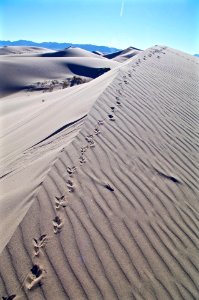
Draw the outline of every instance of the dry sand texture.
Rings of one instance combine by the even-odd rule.
[[[50,51],[43,53],[45,49],[41,48],[40,52],[33,52],[32,47],[21,47],[22,49],[17,52],[16,47],[7,47],[5,51],[4,47],[0,49],[0,76],[1,80],[0,87],[0,96],[4,97],[25,89],[32,90],[42,90],[42,88],[48,87],[55,88],[54,83],[56,82],[60,83],[60,88],[63,88],[63,81],[75,75],[87,81],[97,77],[107,70],[114,68],[120,64],[117,62],[79,48],[68,48],[61,51]],[[17,53],[11,55],[12,52]],[[48,83],[52,83],[50,87]]]
[[[182,52],[167,47],[157,46],[144,51],[107,73],[87,84],[62,91],[54,92],[46,95],[53,98],[45,109],[37,102],[31,105],[37,110],[38,118],[22,122],[4,134],[8,144],[13,147],[7,161],[17,161],[10,173],[2,178],[0,188],[5,187],[6,191],[2,200],[5,216],[1,221],[3,240],[2,251],[0,257],[0,292],[2,296],[20,299],[44,300],[89,299],[153,300],[162,299],[199,299],[199,192],[198,188],[199,158],[199,105],[198,100],[199,88],[198,59]],[[71,121],[62,111],[66,111],[70,101],[78,105],[70,110],[75,114],[73,120],[83,118],[70,126],[81,124],[72,138],[68,136],[70,127],[55,133],[58,128]],[[14,145],[15,134],[22,137],[26,134],[32,135],[25,142]],[[25,156],[19,157],[28,146],[32,153],[33,165]],[[36,146],[32,147],[39,138],[46,140]],[[83,106],[86,102],[85,111],[80,112],[80,100]],[[59,153],[57,144],[66,145]],[[33,128],[40,128],[36,132],[32,134]],[[9,112],[10,126],[13,121]],[[20,191],[18,196],[13,186]],[[27,177],[29,167],[29,172],[31,181]],[[24,192],[28,184],[30,189]],[[53,146],[56,150],[53,155]]]

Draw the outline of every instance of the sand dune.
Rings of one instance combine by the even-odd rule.
[[[4,133],[4,138],[12,149],[8,161],[12,161],[13,171],[2,178],[0,184],[5,190],[4,196],[0,202],[4,211],[0,219],[2,231],[0,263],[0,292],[2,296],[16,295],[20,299],[129,299],[198,299],[199,291],[199,262],[198,258],[199,238],[199,210],[198,167],[199,133],[198,129],[199,113],[198,101],[199,85],[198,59],[179,51],[167,47],[157,46],[144,51],[105,74],[87,84],[62,91],[46,94],[46,109],[40,102],[41,98],[33,97],[28,105],[23,99],[21,107],[14,111],[14,97],[4,103],[5,122],[10,125]],[[69,136],[69,128],[75,129],[73,137]],[[32,166],[26,154],[35,161]],[[72,124],[62,130],[58,130],[68,123]],[[59,148],[66,146],[58,153]]]
[[[54,52],[53,50],[45,48],[40,47],[24,46],[3,46],[5,47],[0,47],[0,55],[23,55],[27,54],[29,55],[36,54],[44,52],[45,53],[50,52]]]
[[[40,55],[40,56],[45,57],[92,57],[97,58],[101,57],[99,55],[89,51],[76,47],[68,47],[66,49],[50,53],[45,53]]]
[[[125,49],[111,54],[105,55],[103,56],[109,59],[112,59],[119,62],[123,62],[127,60],[140,53],[142,50],[132,47],[129,47]]]
[[[96,57],[48,57],[14,57],[6,56],[0,59],[0,76],[1,80],[0,85],[0,96],[3,97],[23,89],[26,89],[33,85],[34,86],[37,82],[40,83],[45,82],[45,80],[63,80],[67,78],[76,75],[92,79],[97,77],[103,73],[105,68],[111,69],[117,66],[119,63],[106,59],[100,58],[96,54]]]

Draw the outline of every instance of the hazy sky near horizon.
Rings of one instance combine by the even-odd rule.
[[[132,46],[145,49],[156,44],[160,44],[169,46],[192,54],[199,53],[199,0],[0,0],[0,39],[13,41],[21,39],[30,40],[37,42],[49,41],[56,42],[65,42],[91,44],[111,46],[119,48],[124,48]]]

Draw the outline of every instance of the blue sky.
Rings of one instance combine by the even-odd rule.
[[[145,49],[156,44],[163,44],[192,54],[199,53],[199,0],[0,0],[0,39],[12,41],[22,39],[30,40],[38,42],[47,41],[82,43],[111,46],[122,48],[132,46]]]

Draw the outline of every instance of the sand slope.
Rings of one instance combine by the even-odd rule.
[[[53,50],[45,48],[40,47],[24,46],[3,46],[5,47],[0,47],[0,55],[31,55],[40,53],[44,52],[45,53],[50,52],[54,52]]]
[[[102,88],[87,116],[80,131],[72,141],[57,157],[45,175],[34,197],[30,208],[0,256],[0,292],[3,296],[15,294],[21,299],[168,299],[198,299],[199,291],[199,269],[198,250],[199,246],[198,163],[199,138],[198,123],[199,119],[198,98],[199,87],[198,80],[198,59],[176,50],[163,47],[153,47],[141,53],[114,70],[86,85],[92,89]],[[35,272],[35,267],[30,271],[33,265],[38,265],[41,271],[36,277],[44,284],[31,288],[35,279],[31,279],[31,274]],[[40,238],[39,247],[33,246],[33,239],[37,239],[42,235],[48,235]],[[61,106],[67,105],[63,99]],[[11,209],[6,211],[11,215]]]
[[[117,52],[106,55],[103,56],[105,57],[119,62],[123,62],[127,60],[140,53],[142,50],[132,47],[129,47],[125,49]]]
[[[1,80],[0,85],[0,96],[4,97],[11,94],[26,88],[39,82],[44,82],[45,80],[56,79],[63,80],[68,77],[75,75],[81,76],[89,78],[94,78],[98,77],[100,73],[100,69],[107,68],[111,69],[117,66],[119,63],[106,59],[100,58],[96,54],[96,58],[94,57],[38,57],[34,56],[30,57],[17,57],[3,56],[0,59],[0,76]]]
[[[47,53],[49,52],[40,55],[40,56],[47,57],[90,57],[99,58],[100,56],[92,52],[76,47],[69,47],[63,50],[58,51],[51,53]]]

